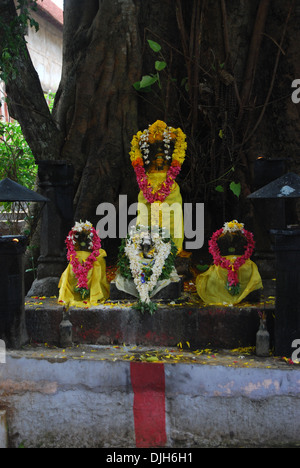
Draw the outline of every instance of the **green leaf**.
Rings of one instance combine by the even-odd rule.
[[[155,76],[146,75],[144,76],[143,76],[141,81],[140,82],[140,88],[145,88],[149,86],[150,86],[156,82],[157,82],[158,78],[159,77]]]
[[[223,186],[219,185],[216,187],[215,186],[215,190],[218,192],[222,192],[223,194],[224,190]]]
[[[199,271],[204,272],[207,270],[208,270],[209,266],[210,265],[204,264],[206,265],[198,265],[196,266]]]
[[[160,43],[159,45],[158,43],[151,40],[148,40],[148,43],[151,49],[155,52],[159,52],[161,49]]]
[[[230,189],[234,194],[235,195],[239,198],[239,197],[241,193],[241,184],[239,183],[236,184],[235,182],[231,182],[230,187]]]
[[[138,92],[140,89],[140,81],[138,81],[134,83],[133,86]]]
[[[134,82],[133,86],[137,92],[138,91],[145,93],[151,92],[151,86],[146,86],[145,88],[141,88],[141,81],[139,81],[135,83]]]
[[[35,28],[35,31],[38,32],[39,30],[39,24],[32,18],[30,18],[30,26],[33,28]]]
[[[157,71],[161,71],[166,68],[167,64],[166,62],[162,61],[156,61],[155,64],[155,68]]]
[[[11,55],[10,54],[7,50],[8,49],[5,49],[2,54],[2,58],[3,62],[5,59],[5,61],[11,59]]]

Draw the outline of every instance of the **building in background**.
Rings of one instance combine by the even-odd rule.
[[[33,18],[39,23],[39,30],[37,33],[34,28],[28,28],[28,34],[26,38],[28,50],[34,65],[38,73],[44,93],[46,94],[56,92],[60,83],[62,66],[63,30],[63,10],[50,0],[37,0],[37,11],[32,13]],[[7,106],[5,102],[5,87],[4,83],[0,82],[0,97],[2,105],[0,110],[0,114],[4,120],[9,121],[9,116]]]

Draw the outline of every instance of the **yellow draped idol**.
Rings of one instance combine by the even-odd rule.
[[[162,204],[158,203],[150,204],[145,198],[141,190],[138,197],[138,210],[137,225],[147,226],[156,225],[155,219],[158,209],[158,205],[160,205],[159,225],[162,227],[170,228],[170,235],[177,248],[179,254],[182,250],[184,238],[184,226],[182,208],[182,198],[179,186],[175,181],[171,191]],[[159,189],[166,178],[166,172],[157,171],[148,173],[148,178],[151,185],[155,191]],[[164,219],[169,220],[169,227],[164,221]],[[176,211],[172,211],[172,204]]]
[[[109,297],[110,292],[109,285],[106,276],[106,262],[105,260],[106,254],[105,250],[100,249],[97,259],[92,268],[88,274],[88,285],[90,292],[90,296],[84,300],[81,299],[81,295],[75,291],[77,284],[77,280],[72,269],[70,263],[62,275],[59,284],[60,291],[58,300],[70,306],[88,307],[96,305],[100,302],[105,302]],[[89,257],[90,252],[86,251],[76,251],[77,257],[81,264]]]
[[[255,263],[249,259],[241,267],[238,271],[240,287],[240,294],[234,296],[230,294],[226,288],[228,271],[220,266],[212,265],[206,272],[199,275],[196,280],[196,284],[197,292],[203,302],[209,305],[234,305],[239,303],[249,295],[250,293],[263,287],[261,277]],[[232,260],[234,256],[226,256],[227,259]]]

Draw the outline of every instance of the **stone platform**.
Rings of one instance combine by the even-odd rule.
[[[59,325],[63,316],[63,307],[56,298],[32,297],[26,299],[26,324],[30,342],[20,350],[7,350],[6,363],[0,366],[0,389],[1,409],[6,421],[2,424],[7,433],[7,446],[33,448],[108,448],[108,454],[119,453],[115,448],[160,450],[167,449],[233,447],[299,447],[300,367],[286,358],[273,356],[260,358],[255,355],[255,339],[259,321],[259,311],[266,312],[268,329],[273,340],[273,325],[275,306],[274,283],[269,282],[259,303],[241,303],[238,307],[206,306],[193,294],[185,292],[179,300],[164,302],[158,300],[158,309],[153,316],[139,314],[129,300],[108,302],[93,308],[69,308],[73,330],[73,347],[59,348]]]
[[[184,347],[194,349],[210,347],[230,349],[240,347],[255,346],[256,336],[259,326],[259,312],[265,311],[267,316],[267,324],[271,339],[271,347],[273,340],[275,301],[271,289],[266,289],[260,302],[252,303],[245,302],[235,307],[221,305],[207,306],[194,294],[185,293],[177,300],[169,301],[157,300],[158,308],[154,315],[140,313],[133,308],[135,299],[128,300],[110,300],[93,308],[77,307],[69,308],[69,319],[72,324],[73,340],[75,344],[121,345],[125,344],[151,346],[177,346],[179,342]],[[58,345],[60,337],[59,332],[59,326],[63,316],[63,305],[59,304],[56,298],[36,298],[26,298],[26,326],[30,342],[43,343]]]
[[[80,345],[65,349],[30,345],[21,350],[8,351],[5,364],[0,365],[0,392],[2,419],[2,442],[10,448],[107,448],[107,455],[124,453],[123,449],[142,449],[142,457],[150,457],[150,451],[157,452],[161,449],[172,453],[172,449],[212,448],[299,447],[300,413],[300,367],[289,363],[279,357],[257,358],[250,350],[238,349],[230,351],[214,352],[208,349],[201,352],[184,351],[165,347],[153,349],[134,346],[102,346]]]

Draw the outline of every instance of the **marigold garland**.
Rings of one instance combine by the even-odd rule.
[[[131,144],[131,149],[130,154],[132,165],[134,169],[139,187],[148,203],[163,202],[170,193],[174,184],[176,178],[181,171],[181,167],[185,159],[185,154],[187,146],[186,140],[186,136],[180,128],[176,129],[172,127],[168,127],[165,122],[158,120],[147,129],[142,132],[140,130],[133,138]],[[164,143],[166,159],[172,159],[172,161],[165,179],[160,188],[156,192],[152,187],[145,170],[145,165],[149,164],[149,145],[162,140]],[[170,145],[171,141],[175,143],[173,154],[169,156]]]
[[[244,229],[244,225],[235,220],[225,224],[223,228],[215,232],[209,242],[209,251],[213,257],[215,265],[220,266],[228,271],[228,282],[226,286],[231,295],[238,295],[240,292],[240,286],[238,274],[239,270],[252,255],[255,247],[255,244],[252,233]],[[232,263],[232,261],[222,256],[219,249],[217,241],[218,241],[219,237],[229,232],[233,233],[240,231],[245,237],[247,241],[247,245],[245,247],[245,254],[242,256],[237,256]]]
[[[88,286],[88,273],[92,268],[98,257],[101,246],[101,241],[97,233],[92,224],[87,221],[84,223],[76,223],[70,232],[66,240],[67,252],[67,258],[71,266],[77,281],[77,287],[74,289],[81,294],[82,299],[85,299],[90,293]],[[88,241],[89,241],[88,248],[92,252],[82,265],[77,257],[77,253],[75,249],[76,239],[79,235],[79,233],[85,233]]]

